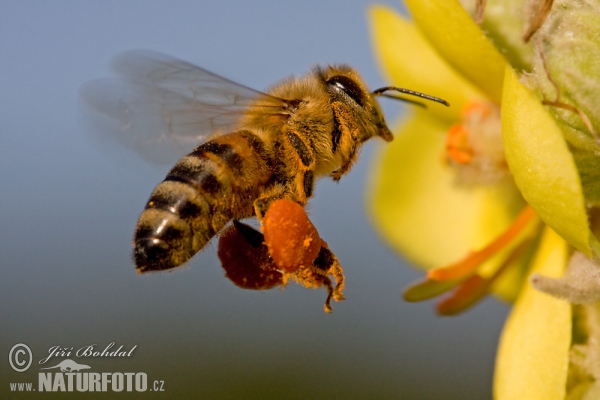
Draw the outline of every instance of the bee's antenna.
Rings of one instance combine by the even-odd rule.
[[[374,90],[370,95],[376,96],[380,96],[408,102],[422,107],[427,107],[423,103],[402,97],[389,94],[385,94],[385,92],[390,91],[395,91],[406,94],[423,98],[428,100],[437,102],[447,106],[451,106],[448,102],[442,99],[419,92],[407,89],[390,86],[384,87]]]

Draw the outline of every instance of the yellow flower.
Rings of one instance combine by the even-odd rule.
[[[404,297],[411,301],[424,300],[455,289],[438,307],[438,312],[448,315],[463,311],[491,290],[503,298],[517,301],[502,336],[497,360],[494,392],[496,398],[558,399],[566,396],[573,317],[571,304],[533,289],[523,278],[533,271],[549,277],[560,277],[565,270],[572,247],[589,257],[600,253],[596,238],[590,231],[583,189],[575,162],[558,124],[543,106],[541,101],[519,82],[517,75],[460,5],[455,0],[405,0],[414,24],[387,8],[379,6],[371,8],[371,21],[375,50],[389,80],[395,85],[431,94],[448,100],[453,107],[446,109],[434,104],[427,110],[414,110],[396,131],[394,141],[384,149],[374,173],[371,204],[371,210],[376,226],[387,242],[414,263],[429,270],[427,279],[408,289]]]
[[[500,104],[506,63],[460,6],[448,7],[453,2],[440,2],[439,21],[426,9],[418,10],[427,2],[408,2],[417,24],[423,22],[427,26],[414,25],[388,9],[377,7],[372,10],[374,45],[386,72],[393,84],[432,94],[450,101],[450,109],[433,103],[428,110],[416,110],[397,132],[394,142],[385,148],[373,181],[372,211],[378,228],[389,243],[416,264],[428,268],[444,266],[460,260],[472,250],[482,249],[508,229],[526,204],[511,179],[500,179],[490,184],[472,184],[471,180],[487,180],[489,168],[478,174],[477,166],[466,174],[467,182],[456,182],[463,165],[445,158],[446,133],[470,118],[474,111],[484,108],[497,111],[473,129],[477,133],[489,125],[496,126],[496,140],[500,140],[498,108]],[[522,275],[521,268],[511,268],[501,275],[495,286],[501,297],[512,299],[516,296]],[[489,278],[495,273],[499,263],[506,259],[515,246],[511,242],[486,262],[478,272]],[[444,39],[438,44],[446,53],[442,56],[431,42],[430,37]],[[487,159],[490,152],[480,151],[482,158]],[[453,64],[452,59],[460,60],[460,67]],[[507,167],[500,165],[500,170],[508,173]],[[427,15],[420,20],[417,15]],[[432,33],[426,36],[427,28]]]

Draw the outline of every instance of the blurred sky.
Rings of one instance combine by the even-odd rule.
[[[334,304],[331,316],[323,313],[324,289],[314,291],[291,284],[284,290],[257,292],[241,290],[224,278],[213,243],[185,267],[173,273],[138,276],[131,262],[131,240],[136,221],[153,187],[163,179],[168,167],[151,166],[127,150],[99,145],[82,120],[78,90],[84,82],[110,74],[109,61],[120,51],[148,48],[182,58],[259,90],[290,74],[301,74],[317,63],[346,62],[359,70],[372,89],[384,85],[371,51],[367,20],[368,1],[320,1],[286,2],[268,1],[176,2],[118,1],[4,1],[0,2],[0,191],[0,319],[0,398],[8,397],[8,382],[37,382],[38,361],[55,345],[78,348],[88,344],[138,346],[132,359],[74,359],[102,371],[144,371],[153,379],[165,380],[165,394],[152,393],[164,399],[189,395],[205,399],[252,398],[329,398],[482,399],[490,397],[495,349],[507,307],[490,299],[461,317],[436,318],[432,304],[406,304],[400,298],[402,287],[421,276],[381,243],[367,220],[365,202],[369,167],[383,143],[369,143],[353,171],[338,184],[328,180],[320,181],[310,205],[311,219],[342,263],[347,278],[346,301]],[[6,362],[10,348],[19,341],[29,345],[34,353],[34,367],[21,375],[11,370]],[[385,102],[388,121],[395,121],[402,111],[397,102]],[[399,11],[402,5],[389,1]]]

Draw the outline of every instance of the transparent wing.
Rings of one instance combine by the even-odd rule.
[[[114,67],[119,77],[93,81],[84,85],[81,92],[83,98],[95,112],[93,116],[95,129],[116,139],[123,144],[132,148],[150,162],[170,163],[189,152],[216,132],[226,133],[236,128],[242,116],[255,111],[264,114],[286,114],[292,105],[288,101],[248,88],[187,62],[158,53],[147,51],[134,51],[122,54],[115,59]]]

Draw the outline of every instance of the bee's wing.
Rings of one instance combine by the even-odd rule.
[[[108,133],[127,146],[132,147],[147,160],[160,163],[171,162],[192,150],[200,143],[216,132],[226,133],[235,128],[241,118],[252,107],[260,107],[260,113],[283,114],[290,106],[288,101],[248,88],[189,63],[158,53],[147,51],[132,51],[118,56],[115,61],[115,68],[120,77],[93,81],[84,85],[81,91],[82,97],[99,114],[93,123],[104,133]]]

